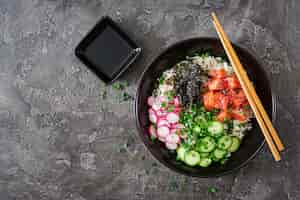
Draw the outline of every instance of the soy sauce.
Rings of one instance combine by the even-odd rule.
[[[106,27],[100,35],[94,39],[94,40],[86,49],[85,54],[87,58],[91,62],[109,78],[112,78],[115,74],[119,72],[120,68],[125,60],[127,60],[133,50],[133,48],[114,30],[110,27]]]
[[[75,49],[75,53],[78,58],[91,69],[104,81],[108,83],[115,80],[119,75],[126,70],[129,66],[137,57],[140,53],[141,49],[131,40],[119,26],[108,17],[104,17],[87,35],[79,44]]]

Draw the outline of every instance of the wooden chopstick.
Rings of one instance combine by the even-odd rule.
[[[248,77],[246,72],[240,62],[234,50],[220,23],[215,13],[212,13],[213,19],[216,23],[222,35],[229,48],[233,52],[232,55],[237,63],[236,62],[237,68],[239,68],[249,88],[250,93],[254,100],[256,105],[257,105],[258,109],[261,113],[266,124],[267,128],[268,128],[275,143],[279,151],[283,151],[284,149],[284,147],[275,129],[272,124],[270,119],[264,108],[259,98],[256,93],[254,88],[251,82]]]
[[[270,119],[264,108],[259,98],[256,93],[254,88],[247,75],[247,74],[241,64],[233,48],[225,34],[224,30],[221,29],[221,34],[223,31],[223,36],[225,36],[225,42],[227,38],[227,43],[232,50],[234,59],[237,61],[237,67],[241,69],[240,70],[245,78],[246,82],[250,83],[248,84],[250,93],[254,100],[258,108],[262,115],[264,122],[265,120],[266,125],[269,130],[274,141],[279,151],[283,151],[284,149],[284,147],[275,129],[272,124]],[[213,12],[214,20],[215,18],[220,26],[221,26],[215,14]]]
[[[236,62],[233,58],[229,49],[229,48],[226,43],[224,38],[223,38],[222,34],[219,29],[217,24],[214,20],[213,22],[215,27],[223,45],[226,53],[231,63],[238,78],[245,93],[251,107],[253,111],[260,126],[264,136],[274,157],[276,161],[279,161],[281,159],[278,151],[273,141],[265,124],[256,106],[254,101],[251,96],[245,83],[244,82],[240,73],[241,73],[236,66]]]
[[[274,143],[270,134],[273,136],[274,140],[278,146],[279,149],[283,150],[284,148],[272,124],[257,95],[252,84],[249,79],[238,58],[224,31],[221,26],[219,21],[214,13],[212,13],[214,25],[220,38],[227,55],[231,63],[245,93],[251,107],[253,111],[262,130],[264,136],[275,159],[277,162],[281,159],[278,151]]]

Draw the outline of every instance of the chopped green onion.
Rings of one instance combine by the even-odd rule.
[[[215,187],[211,186],[208,188],[208,192],[213,193],[217,192],[217,189]]]

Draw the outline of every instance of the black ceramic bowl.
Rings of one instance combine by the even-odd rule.
[[[225,165],[214,164],[207,168],[190,167],[176,160],[175,155],[171,153],[165,148],[163,144],[157,141],[152,142],[148,134],[148,129],[149,123],[148,114],[147,97],[151,95],[156,81],[164,71],[189,55],[196,51],[208,50],[215,56],[224,56],[225,54],[221,43],[218,39],[212,38],[193,38],[179,42],[171,46],[158,56],[143,73],[138,86],[135,109],[136,114],[137,126],[141,139],[154,157],[166,166],[173,170],[186,175],[200,177],[214,177],[226,174],[245,166],[259,151],[262,147],[264,143],[264,138],[255,119],[252,120],[252,129],[246,136],[243,141],[239,150],[232,154],[229,161]],[[243,65],[254,84],[257,92],[264,106],[270,117],[275,114],[275,104],[267,76],[257,60],[248,52],[244,49],[235,45],[233,45]]]

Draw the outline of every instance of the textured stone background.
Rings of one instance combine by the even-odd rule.
[[[297,130],[300,126],[300,71],[298,63],[300,59],[300,22],[299,18],[300,4],[299,0],[159,0],[0,0],[0,200],[58,200],[179,199],[250,200],[300,200],[300,157],[299,134]],[[121,92],[108,87],[74,57],[73,51],[76,45],[101,16],[109,15],[121,25],[144,49],[143,54],[139,60],[121,79],[129,81],[128,93],[134,95],[138,79],[142,71],[158,53],[172,43],[182,39],[197,36],[216,36],[209,15],[212,10],[216,10],[231,39],[253,51],[264,64],[278,98],[277,127],[287,148],[280,163],[275,163],[266,147],[249,165],[236,173],[221,178],[209,179],[190,178],[175,173],[156,162],[143,145],[136,132],[133,111],[133,101],[120,101]],[[215,193],[208,193],[208,186],[214,186],[219,190]]]

